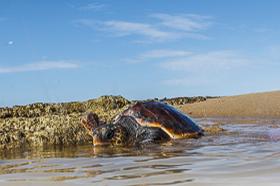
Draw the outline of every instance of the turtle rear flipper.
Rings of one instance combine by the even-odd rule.
[[[83,114],[81,121],[84,125],[84,126],[89,134],[92,136],[93,136],[93,132],[94,130],[102,125],[103,125],[107,123],[104,121],[99,121],[99,119],[97,115],[98,114],[96,114],[92,112],[87,112]]]

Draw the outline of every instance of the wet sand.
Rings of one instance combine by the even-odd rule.
[[[180,110],[186,114],[193,118],[207,117],[216,118],[280,118],[280,91],[274,91],[272,92],[268,92],[247,94],[234,96],[227,96],[218,98],[208,99],[205,101],[197,103],[183,105],[181,106],[175,106]]]

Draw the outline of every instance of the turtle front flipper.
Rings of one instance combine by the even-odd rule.
[[[140,149],[144,148],[149,145],[153,143],[154,141],[155,143],[155,140],[151,138],[152,139],[148,139],[142,140],[136,138],[132,138],[128,144],[127,147],[135,147]]]
[[[131,138],[128,146],[131,147],[137,147],[142,148],[150,144],[157,142],[164,142],[171,139],[169,135],[160,128],[156,127],[144,127],[139,129],[138,130],[136,136]]]
[[[93,136],[93,132],[94,130],[102,125],[106,124],[106,121],[99,121],[99,119],[97,115],[98,114],[96,114],[92,112],[87,112],[83,114],[81,121],[84,125],[84,126],[89,134],[92,136]]]

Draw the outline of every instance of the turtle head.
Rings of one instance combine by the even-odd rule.
[[[108,124],[107,125],[105,121],[99,121],[98,117],[95,113],[91,112],[86,112],[82,117],[81,123],[85,125],[84,126],[89,134],[93,137],[93,142],[94,146],[98,146],[102,145],[109,146],[124,146],[127,144],[128,140],[128,133],[125,127],[122,126],[118,124]]]
[[[126,128],[118,124],[107,124],[105,125],[100,127],[95,129],[95,130],[93,133],[93,142],[94,146],[124,146],[127,144],[128,140],[128,134]]]

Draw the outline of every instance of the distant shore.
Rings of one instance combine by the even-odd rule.
[[[206,101],[189,104],[174,106],[186,114],[193,118],[209,117],[216,118],[214,117],[221,118],[280,118],[280,91],[274,91],[272,92],[268,92],[256,93],[240,95],[232,96],[228,96],[217,98],[207,99]]]

